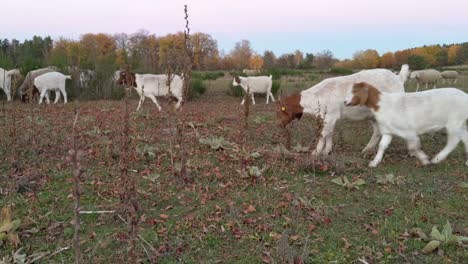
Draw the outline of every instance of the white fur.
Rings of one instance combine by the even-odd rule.
[[[449,71],[445,71],[441,72],[441,74],[444,80],[444,84],[446,80],[448,84],[452,79],[452,84],[454,84],[458,81],[458,77],[459,75],[457,71],[451,70],[447,70]]]
[[[333,132],[336,122],[340,119],[361,120],[370,119],[373,129],[373,133],[369,142],[362,152],[368,152],[377,146],[380,134],[376,124],[372,117],[372,113],[366,107],[345,107],[343,103],[347,93],[351,91],[353,84],[357,82],[366,82],[380,88],[383,91],[394,93],[404,93],[404,85],[400,78],[391,71],[386,69],[373,69],[371,70],[366,70],[350,75],[326,79],[314,86],[301,92],[301,99],[300,103],[303,108],[303,112],[324,118],[324,125],[317,145],[313,154],[318,155],[323,154],[328,155],[332,149],[332,144]],[[403,66],[401,73],[404,73]]]
[[[165,96],[169,94],[169,88],[167,85],[167,75],[165,74],[158,75],[150,74],[135,74],[135,80],[138,87],[134,87],[134,88],[140,96],[140,100],[138,106],[136,110],[139,110],[146,97],[150,98],[156,105],[161,112],[162,109],[157,100],[156,97],[161,96]],[[174,75],[170,87],[171,93],[176,97],[178,101],[176,105],[176,109],[178,109],[182,103],[183,87],[183,80],[179,75]]]
[[[80,86],[83,87],[89,87],[90,84],[92,80],[96,78],[96,72],[92,70],[81,70],[80,73]]]
[[[468,95],[462,91],[454,88],[443,88],[439,89],[413,93],[391,93],[381,92],[378,104],[378,110],[371,109],[383,136],[380,142],[378,152],[373,161],[369,163],[369,167],[375,167],[381,162],[384,152],[391,142],[393,136],[397,136],[406,140],[410,153],[416,156],[424,165],[429,164],[428,156],[420,149],[420,141],[418,136],[425,133],[439,130],[444,128],[447,130],[448,140],[445,148],[441,151],[432,159],[431,163],[438,163],[445,159],[448,155],[458,144],[461,139],[464,143],[466,152],[468,158],[468,134],[466,122],[468,118]],[[350,102],[353,96],[352,92],[348,93],[345,103]],[[466,164],[468,167],[468,160]]]
[[[242,73],[243,72],[245,74],[250,75],[254,75],[259,73],[260,72],[259,70],[255,70],[254,68],[254,70],[250,69],[243,69]]]
[[[50,102],[48,92],[51,91],[55,91],[56,96],[55,99],[54,104],[57,103],[60,97],[60,92],[63,96],[65,105],[67,102],[67,94],[65,89],[66,79],[71,79],[71,75],[65,75],[61,73],[57,72],[50,72],[42,74],[34,79],[34,85],[38,90],[40,94],[39,104],[41,104],[44,97],[45,97],[48,105]]]
[[[410,79],[413,79],[417,81],[417,87],[416,91],[420,90],[419,89],[419,85],[421,84],[425,84],[425,88],[427,89],[428,88],[428,84],[433,84],[433,88],[436,88],[436,85],[437,81],[442,79],[442,76],[440,72],[434,69],[427,69],[425,70],[420,70],[411,72],[410,77]]]
[[[0,87],[5,93],[7,97],[7,101],[11,101],[12,100],[11,93],[11,77],[14,75],[19,75],[20,73],[21,72],[17,69],[14,69],[9,71],[3,70],[5,69],[0,68]]]
[[[249,91],[253,103],[255,106],[254,93],[266,94],[266,105],[269,101],[270,96],[273,102],[275,102],[274,96],[271,91],[272,85],[272,75],[268,76],[245,77],[239,76],[238,78],[240,79],[240,83],[236,82],[236,77],[233,81],[233,86],[239,86],[239,85],[243,88],[245,92]],[[240,104],[243,105],[245,101],[245,97]]]

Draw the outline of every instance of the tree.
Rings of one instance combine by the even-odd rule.
[[[293,69],[295,66],[295,58],[294,54],[290,53],[291,54],[284,54],[280,56],[277,60],[276,65],[280,68],[289,69]]]
[[[458,55],[459,57],[460,48],[461,50],[461,45],[453,45],[449,47],[447,52],[448,58],[448,65],[452,65],[456,64],[457,60]]]
[[[333,65],[335,61],[333,54],[330,50],[325,50],[315,55],[314,62],[315,66],[320,69],[330,69]]]
[[[391,52],[387,52],[381,56],[380,62],[380,66],[384,68],[393,69],[391,68],[396,68],[397,63],[396,59],[394,55],[395,54]]]
[[[194,68],[198,70],[202,69],[205,70],[209,68],[209,64],[214,62],[219,59],[219,53],[217,45],[217,41],[213,39],[211,35],[203,33],[196,33],[191,36],[191,39],[194,51],[193,50],[194,58]]]
[[[311,53],[306,53],[304,60],[302,62],[299,67],[303,69],[309,69],[313,67],[314,57],[315,56]]]
[[[380,59],[379,55],[377,51],[372,49],[369,49],[365,51],[360,51],[356,52],[353,56],[353,59],[355,63],[355,67],[357,68],[368,69],[376,68],[378,67],[380,63]]]
[[[231,51],[230,56],[232,58],[234,65],[235,68],[239,70],[241,69],[248,68],[250,59],[253,53],[253,51],[248,40],[243,40],[241,41],[236,43],[234,49]]]
[[[301,64],[304,59],[304,56],[302,52],[298,50],[297,49],[294,53],[294,64],[295,68],[298,68]]]
[[[257,54],[255,54],[250,58],[249,67],[251,69],[257,70],[261,70],[263,67],[264,62],[261,56]]]
[[[273,51],[266,50],[264,53],[263,58],[264,64],[264,68],[267,69],[271,69],[275,67],[276,65],[276,57]]]
[[[410,68],[416,70],[424,69],[426,68],[428,64],[426,60],[423,56],[413,54],[408,57],[408,63]]]

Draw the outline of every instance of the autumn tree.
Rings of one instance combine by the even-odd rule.
[[[353,56],[354,63],[356,68],[367,69],[377,68],[379,66],[380,62],[380,57],[377,51],[372,49],[368,49],[368,50],[356,52]]]
[[[250,59],[253,53],[250,43],[248,40],[243,40],[241,41],[236,43],[234,49],[231,51],[230,56],[232,58],[234,65],[235,68],[240,70],[241,69],[248,68],[249,66]]]
[[[316,54],[314,60],[314,66],[315,66],[320,69],[330,69],[333,65],[335,61],[333,54],[330,50],[325,50],[321,52]]]
[[[295,68],[295,58],[294,54],[290,53],[286,54],[284,54],[279,57],[278,58],[276,62],[277,67],[287,69],[291,69]]]
[[[313,67],[314,57],[315,56],[311,53],[306,53],[304,58],[302,62],[299,67],[303,69],[309,69]]]
[[[303,54],[300,50],[296,50],[294,53],[294,64],[295,68],[298,68],[300,66],[304,59],[304,55]]]
[[[447,61],[448,65],[452,65],[456,64],[457,60],[457,58],[461,49],[461,45],[453,45],[449,47],[447,51],[448,55],[447,53],[448,58]]]
[[[263,55],[264,67],[266,69],[271,69],[275,67],[276,65],[276,57],[273,51],[266,50]]]
[[[394,53],[390,52],[386,52],[388,53],[383,54],[380,59],[380,66],[384,68],[393,69],[391,68],[396,68],[397,64],[396,57],[395,59]]]
[[[408,57],[408,62],[410,69],[417,70],[425,69],[428,65],[428,63],[424,57],[420,55],[413,54]]]
[[[254,54],[250,59],[249,64],[249,68],[252,69],[257,70],[261,70],[263,67],[264,62],[261,56],[257,54]]]
[[[194,68],[198,70],[205,70],[209,68],[214,68],[219,60],[219,53],[217,45],[217,41],[213,39],[211,35],[203,33],[196,33],[191,36],[191,39],[194,51],[193,50],[194,60]]]

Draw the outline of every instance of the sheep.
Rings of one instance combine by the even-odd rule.
[[[55,91],[55,95],[56,93],[54,104],[56,104],[60,97],[60,92],[63,96],[65,105],[67,102],[67,94],[65,89],[66,85],[66,79],[71,79],[71,75],[65,75],[61,73],[57,72],[50,72],[42,74],[34,79],[34,86],[40,93],[39,105],[41,104],[45,96],[48,105],[50,102],[48,92],[51,91]]]
[[[452,80],[452,84],[455,84],[458,80],[458,75],[459,75],[457,71],[452,70],[448,70],[446,71],[441,72],[442,77],[444,80],[444,84],[446,80],[447,82],[447,83],[451,80]]]
[[[442,76],[440,72],[434,69],[427,69],[425,70],[420,70],[411,72],[410,77],[410,79],[414,79],[417,81],[417,85],[416,92],[420,89],[419,88],[420,83],[425,83],[425,88],[427,89],[428,88],[428,84],[431,83],[434,85],[433,88],[436,88],[436,85],[437,81],[442,79]]]
[[[33,83],[34,81],[37,77],[50,72],[54,72],[56,71],[52,69],[48,67],[49,68],[44,68],[35,70],[28,72],[22,84],[19,88],[18,90],[20,98],[21,98],[22,102],[26,102],[34,98],[29,98],[29,95],[31,91],[33,96],[37,94],[38,96],[39,92],[34,88]]]
[[[316,147],[312,154],[315,155],[328,155],[332,149],[332,144],[333,132],[336,122],[341,119],[360,120],[370,120],[373,129],[373,133],[369,142],[362,152],[367,153],[374,149],[378,142],[380,133],[377,124],[373,118],[371,111],[363,107],[344,107],[343,102],[347,93],[355,82],[364,81],[377,85],[383,91],[391,93],[404,93],[404,85],[401,79],[391,71],[386,69],[372,69],[366,70],[350,75],[331,78],[326,79],[312,87],[301,92],[279,100],[277,111],[277,117],[280,126],[284,128],[295,119],[300,119],[304,113],[319,117],[323,119],[324,125]],[[399,75],[404,75],[408,67],[403,65]]]
[[[269,101],[270,96],[273,102],[275,102],[274,96],[271,91],[272,85],[272,75],[268,76],[245,77],[240,76],[235,77],[233,81],[233,86],[242,86],[243,90],[250,93],[253,105],[255,105],[254,93],[266,93],[266,105]],[[245,97],[240,104],[243,105],[245,101]]]
[[[168,88],[167,81],[167,75],[163,74],[159,75],[151,74],[137,74],[124,70],[120,71],[120,75],[117,81],[118,84],[132,87],[136,90],[140,97],[139,103],[136,111],[139,110],[146,97],[150,98],[156,105],[159,111],[163,110],[162,109],[157,100],[156,97],[161,96],[171,95],[177,99],[177,103],[175,107],[177,109],[181,106],[183,98],[183,80],[180,76],[173,74],[172,76],[172,80]]]
[[[258,74],[259,72],[259,70],[253,69],[255,70],[247,69],[243,69],[243,71],[242,72],[247,75],[249,76]]]
[[[412,93],[388,93],[370,84],[363,82],[355,83],[352,90],[349,90],[344,103],[348,106],[364,106],[371,110],[378,124],[379,129],[383,136],[380,142],[378,151],[374,159],[369,164],[370,167],[375,167],[381,162],[384,152],[391,142],[393,136],[397,136],[406,140],[409,152],[420,160],[423,165],[429,164],[428,156],[420,149],[420,142],[419,135],[429,132],[440,130],[445,128],[448,136],[447,144],[430,162],[434,164],[441,162],[452,152],[461,140],[464,143],[467,156],[466,166],[468,166],[468,132],[466,122],[468,118],[468,94],[460,90],[453,88],[442,88],[434,90]]]

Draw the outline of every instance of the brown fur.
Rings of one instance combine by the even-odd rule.
[[[379,111],[380,92],[378,89],[371,85],[365,82],[354,83],[352,93],[353,91],[353,97],[351,102],[349,105],[353,106],[358,105],[363,105],[368,107],[374,110],[375,111]]]
[[[125,69],[120,72],[119,80],[118,78],[117,83],[121,85],[125,85],[133,87],[137,87],[135,73],[130,72],[128,69]]]
[[[294,120],[295,119],[300,119],[302,116],[303,112],[303,108],[300,104],[301,96],[300,92],[296,94],[292,95],[278,101],[277,117],[279,121],[281,126],[284,127]]]
[[[241,82],[240,78],[238,77],[240,76],[236,76],[235,79],[236,83],[240,84]]]

